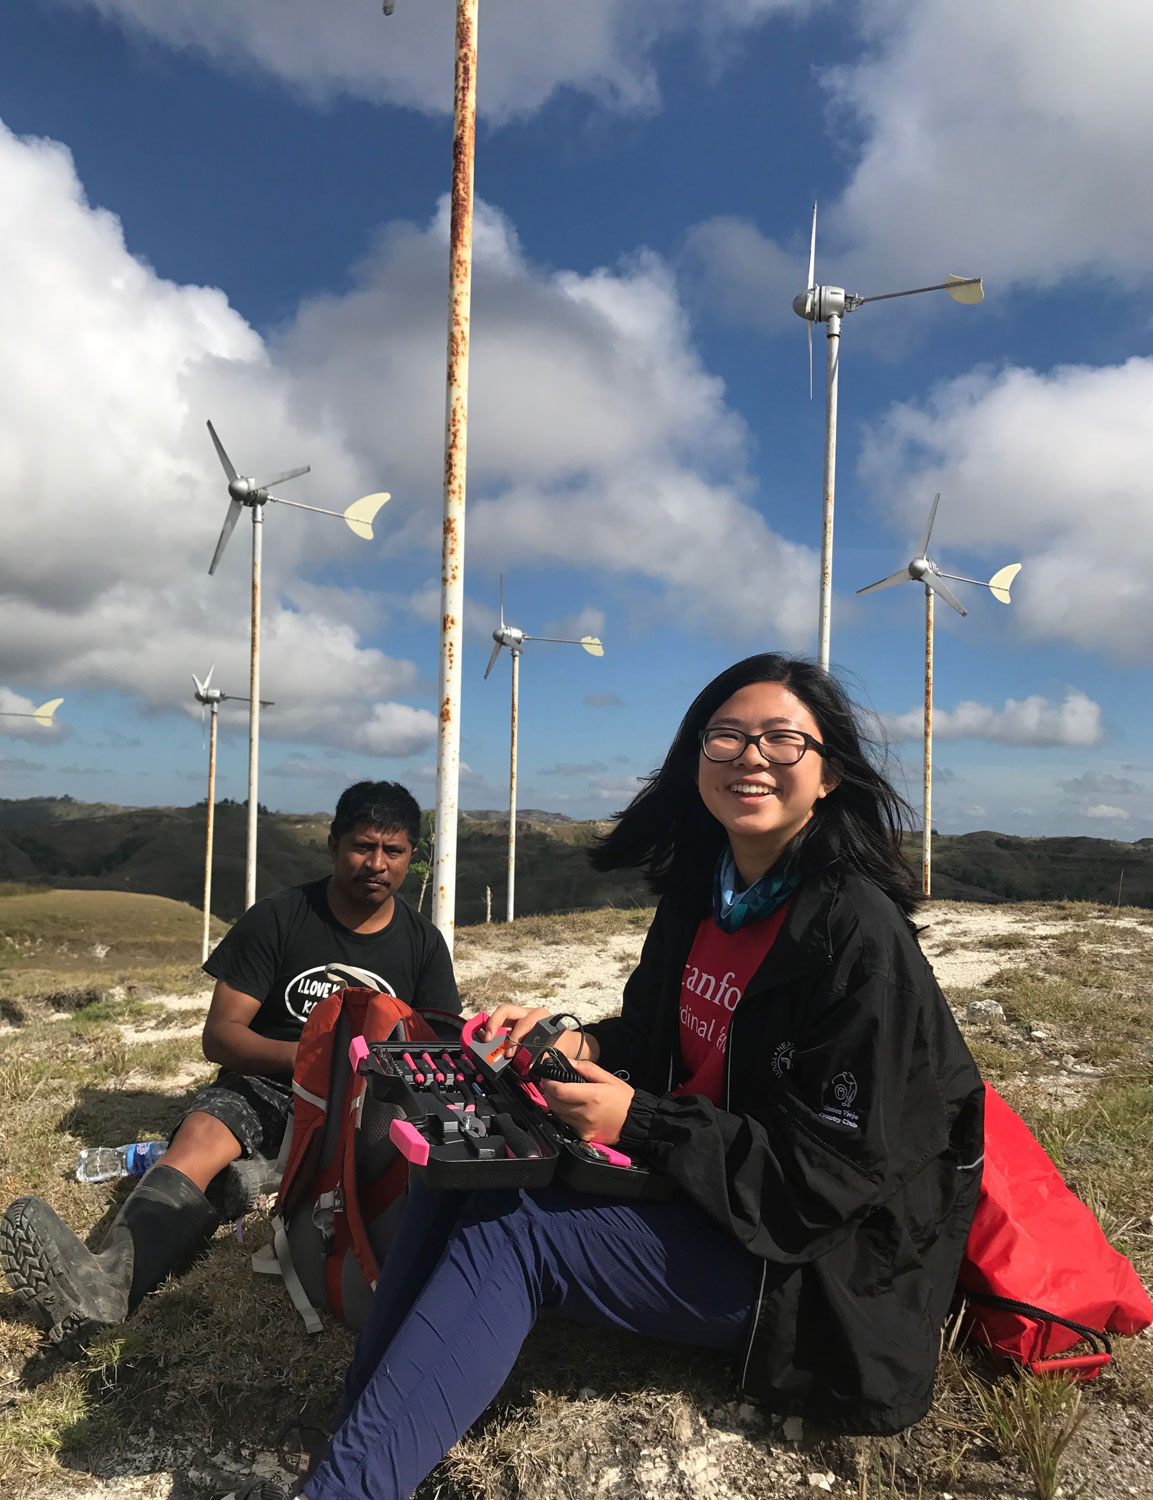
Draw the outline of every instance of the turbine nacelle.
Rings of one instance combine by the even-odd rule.
[[[810,322],[826,322],[830,316],[839,316],[856,308],[862,300],[857,294],[847,293],[844,288],[832,286],[814,286],[794,298],[792,306],[797,315]]]
[[[521,648],[526,638],[525,633],[520,629],[502,624],[499,628],[493,631],[492,637],[499,647],[507,647],[515,649]]]

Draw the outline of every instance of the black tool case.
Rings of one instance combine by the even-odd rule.
[[[555,1179],[576,1190],[624,1199],[666,1202],[675,1192],[671,1179],[631,1162],[618,1151],[584,1142],[550,1112],[536,1088],[509,1066],[495,1076],[478,1065],[471,1050],[459,1043],[372,1042],[357,1060],[358,1070],[367,1075],[370,1099],[396,1111],[390,1129],[391,1138],[415,1172],[421,1173],[432,1186],[448,1190],[542,1186]]]

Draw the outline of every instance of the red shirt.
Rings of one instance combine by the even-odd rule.
[[[682,1059],[689,1076],[671,1092],[675,1095],[702,1095],[718,1106],[723,1103],[724,1060],[730,1017],[748,983],[768,953],[784,921],[788,906],[786,902],[762,920],[753,922],[730,934],[719,929],[711,915],[701,922],[683,973],[680,1000],[680,1039]]]

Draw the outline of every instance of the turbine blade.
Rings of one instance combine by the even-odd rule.
[[[941,597],[959,613],[963,616],[967,615],[967,611],[937,575],[926,573],[921,581]]]
[[[603,645],[598,637],[592,636],[581,637],[579,643],[586,652],[592,656],[597,657],[603,657],[604,653]]]
[[[1013,564],[1004,567],[994,574],[987,584],[996,599],[1006,605],[1010,603],[1010,586],[1023,565]]]
[[[984,301],[983,283],[981,278],[964,278],[948,273],[945,286],[947,293],[953,300],[962,305],[976,305]]]
[[[499,575],[499,599],[500,629],[504,630],[503,603],[503,573]]]
[[[215,661],[210,666],[209,670],[204,681],[204,688],[206,692],[210,685],[215,667]]]
[[[257,488],[268,489],[275,485],[294,479],[310,472],[310,466],[306,465],[280,473],[262,481],[254,482]]]
[[[815,248],[818,204],[814,202],[811,232],[810,253],[808,266],[807,289],[810,293],[815,286]]]
[[[230,503],[209,570],[210,576],[214,573],[236,524],[243,507],[243,502],[233,499]]]
[[[200,681],[193,672],[192,677],[194,684],[197,697],[205,693],[207,684]]]
[[[858,595],[878,590],[911,580],[912,576],[907,567],[905,569],[873,584],[857,590]]]
[[[915,556],[919,558],[926,558],[930,539],[940,498],[940,491],[935,496],[931,506],[926,528],[918,546]]]
[[[386,491],[365,496],[357,500],[344,511],[345,521],[354,534],[364,539],[371,540],[373,536],[372,522],[378,512],[391,497]]]
[[[813,344],[812,321],[807,319],[808,351],[809,383],[809,390],[810,402],[813,398]]]
[[[47,701],[33,711],[32,716],[37,723],[43,727],[48,728],[52,727],[54,713],[63,701],[61,697]]]
[[[207,426],[210,435],[220,461],[230,482],[238,478],[237,472],[222,445],[212,424],[209,419]]]
[[[486,681],[500,653],[503,643],[498,641],[495,645],[484,674]]]

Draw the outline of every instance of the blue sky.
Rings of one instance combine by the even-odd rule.
[[[1021,561],[1011,607],[966,588],[967,619],[937,610],[937,828],[1153,836],[1150,573],[1153,568],[1153,362],[1148,305],[1152,104],[1143,74],[1153,18],[1136,0],[1106,0],[1092,9],[916,0],[666,0],[482,1],[461,805],[499,807],[507,800],[508,656],[483,682],[502,571],[508,620],[533,634],[602,636],[603,660],[565,646],[529,645],[522,663],[520,806],[606,817],[659,760],[688,701],[715,671],[755,649],[815,650],[823,420],[823,329],[814,340],[817,400],[808,401],[805,329],[790,304],[804,285],[811,203],[819,199],[818,277],[866,294],[980,273],[987,300],[963,309],[939,295],[866,307],[846,318],[842,344],[832,660],[885,727],[918,801],[923,596],[912,584],[857,600],[854,591],[907,562],[934,491],[943,493],[932,549],[944,570],[979,577]],[[375,0],[222,0],[208,8],[162,0],[34,0],[0,12],[0,445],[5,545],[0,551],[0,707],[18,711],[63,694],[57,730],[0,717],[0,796],[51,794],[129,803],[188,803],[203,795],[206,757],[190,677],[215,661],[218,686],[246,692],[248,527],[239,527],[216,577],[206,575],[227,497],[203,424],[210,416],[242,473],[312,464],[285,497],[339,509],[370,489],[393,492],[369,543],[324,518],[267,507],[262,801],[285,810],[319,810],[361,775],[398,777],[431,805],[434,766],[453,5],[447,0],[400,0],[387,21]],[[232,710],[221,741],[220,795],[246,795],[246,719]]]

